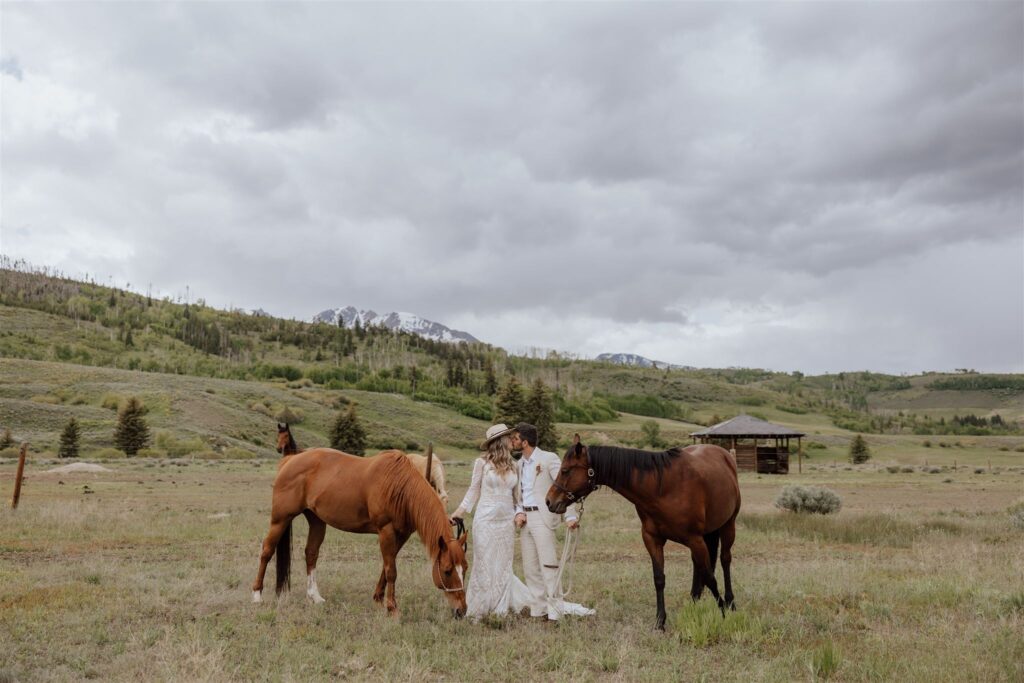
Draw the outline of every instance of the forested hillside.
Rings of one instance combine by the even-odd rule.
[[[202,301],[180,302],[78,280],[5,260],[0,271],[0,357],[41,363],[2,367],[3,399],[26,401],[42,412],[45,406],[72,406],[84,396],[62,379],[61,366],[87,366],[125,371],[121,381],[153,386],[150,402],[158,405],[161,382],[142,381],[141,375],[173,375],[248,383],[242,403],[248,427],[232,429],[228,421],[224,426],[236,445],[266,448],[249,412],[265,420],[289,415],[287,395],[303,397],[326,410],[304,408],[320,422],[306,421],[311,437],[323,437],[330,410],[354,395],[362,405],[373,395],[443,408],[431,417],[465,425],[453,441],[468,448],[475,425],[499,416],[498,395],[513,377],[527,394],[540,385],[550,401],[554,421],[576,425],[615,422],[621,412],[672,421],[685,425],[711,424],[743,412],[803,429],[890,434],[1019,435],[1024,414],[1024,376],[977,374],[965,369],[953,375],[929,374],[905,378],[858,371],[818,376],[750,369],[662,369],[621,366],[552,353],[542,358],[519,357],[483,343],[448,344],[378,327],[348,329],[323,323],[309,323],[210,307]],[[379,442],[403,447],[424,440],[423,423],[411,430],[390,422],[387,409],[369,417],[378,423]],[[26,405],[0,412],[0,427],[25,418]],[[28,393],[12,386],[35,372],[42,381]],[[217,383],[188,385],[209,388],[215,396]],[[83,415],[86,435],[90,435],[90,415]],[[91,395],[86,402],[101,402],[103,396]],[[96,431],[95,444],[104,442]]]

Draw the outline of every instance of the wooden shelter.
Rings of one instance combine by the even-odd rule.
[[[787,474],[789,470],[790,439],[796,438],[798,448],[798,470],[802,470],[802,438],[805,434],[780,425],[775,424],[744,414],[691,434],[695,442],[715,444],[727,449],[735,456],[738,471],[755,471],[759,473]]]

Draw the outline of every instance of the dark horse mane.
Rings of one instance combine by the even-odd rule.
[[[679,447],[657,452],[613,446],[590,446],[587,450],[590,465],[595,471],[595,477],[598,482],[613,488],[629,486],[634,472],[656,472],[660,486],[663,470],[671,466],[682,451]]]
[[[380,482],[384,495],[393,515],[407,528],[414,527],[432,558],[437,554],[439,538],[452,539],[452,532],[443,505],[434,490],[400,451],[383,452],[379,457],[383,459],[384,472]]]

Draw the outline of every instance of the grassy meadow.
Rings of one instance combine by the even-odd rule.
[[[1020,681],[1024,674],[1024,468],[1016,452],[989,469],[985,450],[930,448],[927,469],[921,454],[886,451],[864,467],[833,464],[826,456],[811,457],[800,476],[740,475],[744,500],[732,565],[738,610],[721,619],[708,596],[696,605],[689,603],[690,561],[685,548],[667,546],[667,632],[656,632],[650,565],[631,505],[611,491],[601,490],[588,500],[570,598],[597,608],[597,616],[546,626],[521,616],[475,624],[454,620],[431,581],[422,546],[412,541],[400,555],[398,587],[400,615],[390,618],[370,598],[381,565],[375,537],[328,532],[317,572],[325,606],[305,601],[301,553],[307,525],[296,520],[292,592],[276,600],[270,587],[261,606],[248,602],[259,543],[266,530],[275,462],[142,458],[103,461],[110,473],[47,473],[64,462],[32,456],[18,511],[7,508],[14,461],[0,462],[4,506],[0,515],[0,680],[33,681],[96,680],[395,680]],[[832,516],[795,516],[772,507],[783,484],[827,485],[843,498],[843,510]],[[468,451],[447,468],[454,508],[469,480]]]

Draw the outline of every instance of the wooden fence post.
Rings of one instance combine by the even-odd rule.
[[[15,480],[14,492],[12,497],[11,508],[16,509],[19,501],[27,450],[29,443],[23,442],[21,446]]]

